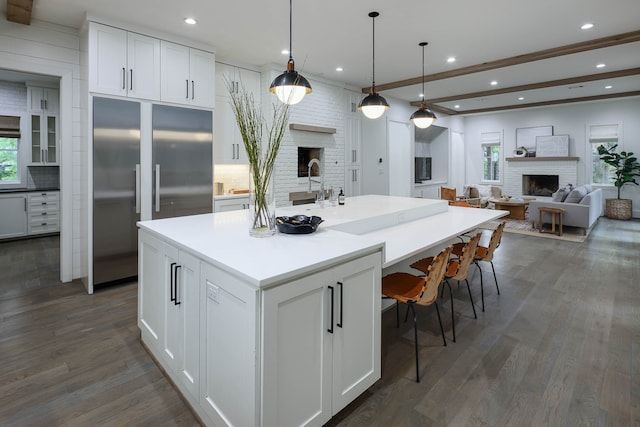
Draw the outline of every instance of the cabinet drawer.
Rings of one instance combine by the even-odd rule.
[[[55,201],[56,203],[59,199],[59,192],[44,192],[40,193],[32,193],[28,194],[28,199],[30,204],[40,203],[45,202],[50,202]]]
[[[30,214],[34,213],[49,212],[59,212],[59,204],[57,200],[51,200],[49,201],[45,201],[34,203],[36,202],[30,202],[28,208]]]
[[[48,223],[54,223],[59,224],[59,215],[57,211],[53,212],[33,212],[29,214],[29,224],[37,225],[45,222]]]
[[[28,234],[35,234],[50,233],[59,232],[59,224],[57,220],[53,222],[49,221],[42,221],[36,224],[29,223],[29,227]]]

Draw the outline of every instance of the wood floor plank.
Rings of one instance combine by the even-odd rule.
[[[496,292],[491,266],[483,265],[486,311],[481,313],[479,273],[472,268],[471,288],[479,318],[474,320],[465,286],[453,285],[457,341],[453,344],[448,291],[440,307],[449,345],[443,348],[434,307],[419,308],[419,349],[421,382],[416,384],[412,321],[396,328],[393,308],[382,315],[382,379],[334,417],[326,426],[514,426],[529,425],[588,426],[640,426],[640,246],[640,222],[601,219],[583,244],[506,233],[494,261],[501,293]],[[58,284],[57,237],[0,243],[0,277],[0,426],[196,426],[196,418],[142,347],[136,322],[137,286],[133,283],[101,289],[90,297],[80,282]]]

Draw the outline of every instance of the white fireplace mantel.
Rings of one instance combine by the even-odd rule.
[[[560,188],[570,184],[577,185],[577,170],[579,157],[511,157],[505,159],[507,163],[505,184],[503,190],[503,194],[514,195],[522,195],[523,175],[558,175]]]

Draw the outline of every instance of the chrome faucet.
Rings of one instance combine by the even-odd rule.
[[[308,164],[308,175],[309,187],[308,192],[311,193],[312,182],[319,183],[320,185],[320,189],[316,201],[320,202],[324,201],[324,175],[320,173],[320,166],[321,168],[320,161],[314,157]],[[318,166],[318,170],[320,177],[320,181],[311,178],[311,173],[313,164],[315,164]]]

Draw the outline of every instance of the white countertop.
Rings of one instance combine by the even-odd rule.
[[[370,195],[348,198],[344,206],[322,207],[315,205],[302,205],[277,209],[277,216],[289,216],[300,214],[320,216],[325,220],[315,233],[304,235],[289,235],[277,233],[271,237],[257,239],[248,235],[248,210],[226,212],[139,222],[139,227],[173,241],[178,247],[196,254],[200,258],[261,288],[272,286],[317,269],[383,249],[383,268],[434,246],[490,220],[509,213],[505,211],[449,207],[447,201]]]

